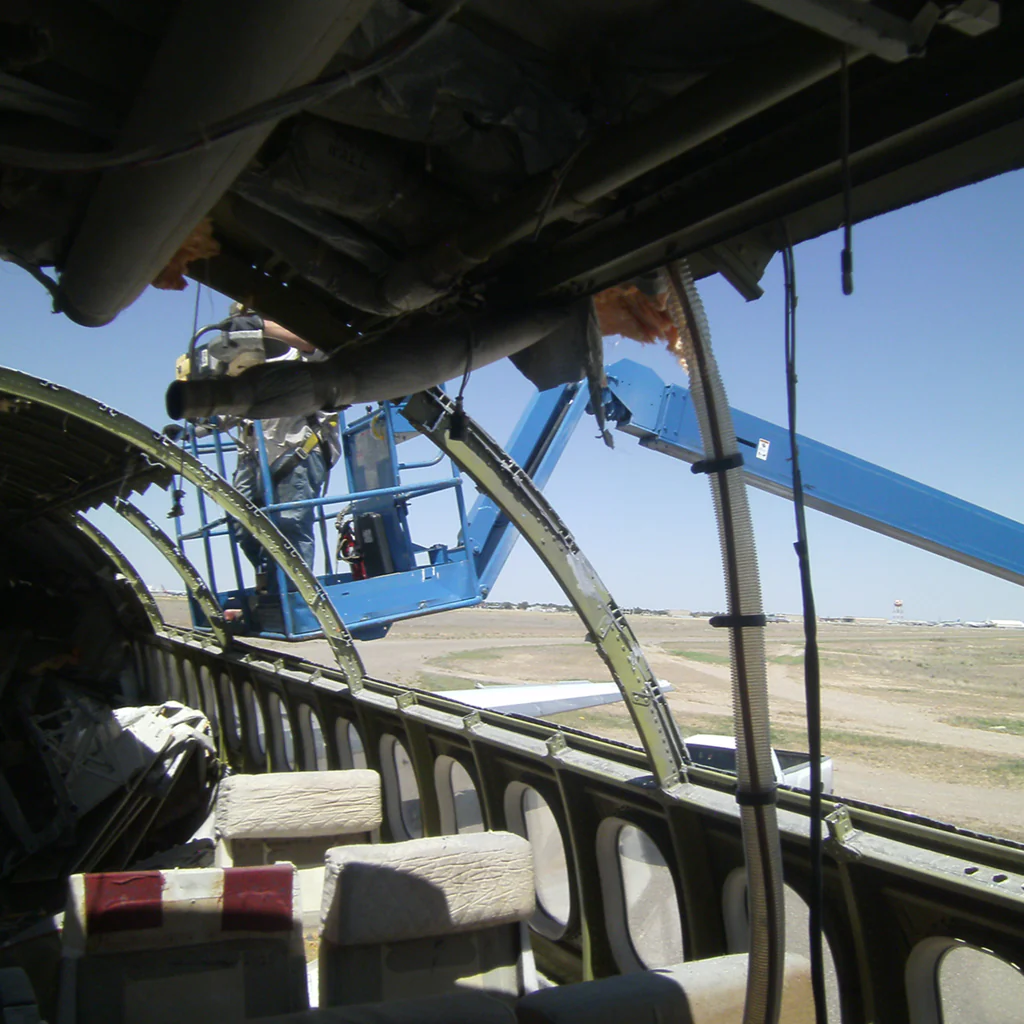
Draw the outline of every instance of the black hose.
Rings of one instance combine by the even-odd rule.
[[[796,429],[796,311],[797,301],[794,254],[788,238],[783,253],[785,292],[785,359],[788,419],[793,499],[797,539],[795,546],[799,566],[805,643],[804,668],[806,712],[810,767],[810,835],[811,889],[809,895],[809,944],[812,986],[817,1024],[827,1024],[827,1007],[824,978],[823,919],[822,761],[820,687],[820,667],[816,623],[816,613],[811,577],[805,517],[805,508]]]
[[[737,735],[738,802],[740,806],[748,876],[748,904],[752,911],[747,993],[743,1019],[746,1024],[775,1024],[781,1007],[785,944],[780,851],[774,800],[775,780],[770,767],[763,634],[752,634],[751,627],[764,629],[757,570],[742,476],[730,414],[707,340],[703,311],[686,261],[669,265],[669,307],[683,337],[684,349],[691,372],[691,393],[698,416],[719,524],[726,584],[733,663],[734,716]],[[760,658],[757,686],[751,685],[758,651]],[[763,899],[764,918],[753,912]],[[738,483],[735,505],[730,488]],[[741,556],[740,533],[745,537]]]

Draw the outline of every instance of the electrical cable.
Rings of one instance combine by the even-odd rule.
[[[468,330],[466,361],[461,383],[455,402],[455,407],[450,420],[449,435],[452,440],[461,441],[465,439],[467,427],[467,419],[464,409],[464,393],[472,371],[472,363],[475,338],[475,333],[470,326]]]
[[[678,327],[691,376],[691,394],[700,427],[706,459],[693,468],[708,474],[718,523],[729,613],[714,624],[729,626],[732,658],[733,710],[737,759],[737,793],[747,871],[749,938],[748,976],[743,1024],[773,1024],[778,1020],[781,1004],[785,954],[785,920],[781,855],[775,801],[775,779],[771,756],[764,643],[764,619],[753,534],[742,467],[729,408],[711,348],[706,316],[686,260],[668,265],[668,311]]]
[[[852,209],[852,185],[850,165],[850,106],[849,67],[847,49],[844,45],[841,56],[840,81],[840,155],[842,190],[844,243],[841,258],[842,293],[848,296],[853,293]]]
[[[811,866],[811,886],[808,903],[809,911],[808,931],[812,986],[817,1024],[827,1024],[827,1007],[824,978],[823,923],[822,756],[821,743],[820,670],[816,623],[816,613],[811,577],[805,517],[805,507],[796,428],[796,317],[797,297],[794,253],[787,234],[783,255],[785,314],[784,344],[789,438],[793,499],[797,540],[794,546],[798,558],[805,642],[804,661],[805,696],[810,768],[809,851]]]
[[[383,45],[358,67],[292,89],[200,128],[163,142],[149,144],[126,151],[75,153],[33,150],[18,146],[0,144],[0,163],[10,166],[48,171],[90,172],[148,166],[184,155],[261,124],[289,117],[312,105],[321,103],[386,71],[433,38],[461,8],[467,0],[450,0],[438,13],[424,18]]]

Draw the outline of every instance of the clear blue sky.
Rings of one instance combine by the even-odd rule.
[[[1018,520],[1024,518],[1024,485],[1014,442],[1022,431],[1024,244],[1024,174],[1016,172],[858,226],[854,231],[856,292],[848,299],[839,292],[839,239],[833,235],[801,245],[798,249],[800,432]],[[595,439],[592,421],[583,421],[548,486],[548,495],[622,605],[711,609],[723,606],[719,556],[707,484],[681,463],[645,450],[622,434],[611,452]],[[0,262],[0,284],[5,320],[0,361],[94,396],[153,426],[164,425],[163,394],[190,333],[194,292],[167,293],[151,290],[107,328],[89,331],[50,313],[45,292],[17,268]],[[1024,589],[819,514],[809,511],[811,550],[820,613],[887,616],[898,596],[910,618],[1024,618]],[[784,422],[781,265],[776,258],[764,278],[765,297],[749,305],[717,277],[701,285],[730,404],[778,423]],[[783,500],[751,491],[766,608],[799,610],[791,505]],[[467,411],[504,441],[532,391],[511,365],[503,362],[474,373],[466,394]],[[560,592],[525,545],[518,544],[492,596],[497,600],[560,600]],[[111,516],[99,519],[153,585],[179,586],[172,572],[132,530]],[[669,382],[686,383],[685,375],[666,351],[608,338],[606,361],[627,356],[650,364]],[[421,543],[453,542],[456,524],[452,508],[433,500],[414,521]],[[140,503],[169,528],[167,495],[151,491]],[[204,323],[223,316],[226,302],[205,293],[200,312]]]

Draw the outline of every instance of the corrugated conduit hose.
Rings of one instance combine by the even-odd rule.
[[[711,487],[722,552],[728,611],[723,624],[729,628],[732,668],[733,713],[737,760],[737,792],[746,864],[749,928],[749,962],[743,1024],[776,1024],[779,1015],[784,971],[785,932],[782,868],[775,800],[775,782],[771,756],[764,640],[764,619],[758,567],[742,465],[730,411],[710,342],[710,333],[701,301],[686,260],[667,266],[668,310],[679,330],[690,375],[690,387],[706,457],[693,471],[707,473]]]

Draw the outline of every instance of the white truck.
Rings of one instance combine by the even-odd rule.
[[[692,736],[685,740],[685,747],[691,759],[695,764],[736,774],[736,760],[735,737],[723,735],[700,734]],[[772,748],[772,760],[776,784],[809,791],[811,766],[808,753]],[[823,756],[821,764],[822,792],[830,795],[833,790],[833,763],[830,757]]]

